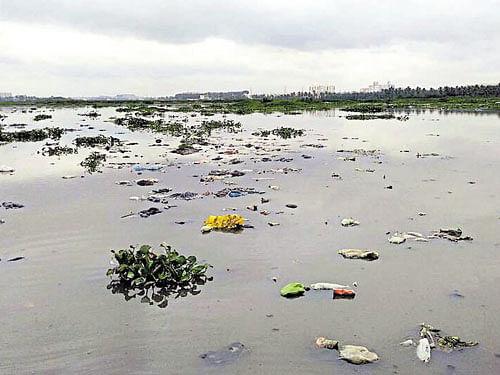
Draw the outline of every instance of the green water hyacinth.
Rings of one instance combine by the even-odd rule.
[[[107,270],[107,275],[112,279],[107,289],[111,289],[113,293],[121,293],[125,295],[125,299],[128,300],[137,296],[142,296],[141,302],[152,304],[157,303],[159,307],[167,307],[169,298],[172,294],[175,298],[187,296],[189,294],[199,294],[198,286],[203,285],[213,278],[205,276],[208,268],[213,267],[209,264],[199,264],[195,256],[185,256],[180,254],[168,244],[162,243],[161,247],[164,253],[154,253],[150,245],[143,245],[138,248],[132,246],[128,250],[112,251],[118,264],[114,267]],[[151,290],[151,298],[147,295]]]

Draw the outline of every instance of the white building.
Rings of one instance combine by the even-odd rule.
[[[12,97],[12,93],[8,92],[0,92],[0,98],[10,98]]]
[[[372,85],[371,85],[366,88],[362,88],[361,91],[361,92],[366,93],[370,93],[379,92],[390,88],[394,88],[394,84],[389,81],[385,84],[381,84],[377,81],[374,81]]]
[[[333,85],[318,85],[314,86],[310,86],[309,89],[309,93],[311,93],[314,97],[318,97],[325,94],[331,94],[335,93],[335,86]]]

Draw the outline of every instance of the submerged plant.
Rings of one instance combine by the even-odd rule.
[[[174,295],[174,298],[183,297],[189,294],[195,295],[201,292],[197,288],[213,278],[205,276],[210,264],[199,264],[195,256],[185,256],[180,254],[168,244],[162,242],[160,246],[164,253],[160,254],[153,252],[151,245],[143,245],[138,248],[131,246],[128,250],[112,251],[114,258],[118,263],[112,268],[108,269],[106,274],[111,278],[108,288],[114,293],[123,293],[126,300],[142,296],[141,302],[151,304],[156,303],[162,308],[168,306],[168,297]],[[151,297],[147,296],[151,289]]]

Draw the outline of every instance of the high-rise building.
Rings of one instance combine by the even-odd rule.
[[[311,93],[314,97],[318,97],[325,94],[331,94],[335,93],[335,86],[333,85],[318,85],[314,86],[310,86],[309,89],[309,93]]]
[[[394,88],[394,84],[389,81],[385,84],[381,84],[377,81],[374,81],[372,85],[370,85],[366,88],[362,88],[360,91],[364,93],[368,93],[379,92],[390,88]]]

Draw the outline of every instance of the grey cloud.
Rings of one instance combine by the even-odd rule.
[[[65,0],[32,0],[28,2],[0,0],[0,19],[12,21],[57,25],[110,35],[125,35],[171,43],[186,43],[200,41],[210,37],[219,37],[247,44],[261,44],[301,50],[310,50],[377,47],[399,42],[438,42],[464,47],[486,40],[499,40],[497,16],[500,10],[500,2],[493,0],[476,1],[444,0],[427,1],[409,0],[361,0],[301,1],[275,2],[249,1],[245,0],[231,1],[214,0],[210,1],[191,0],[177,1],[155,0],[132,1],[128,0],[89,0],[85,1]]]

